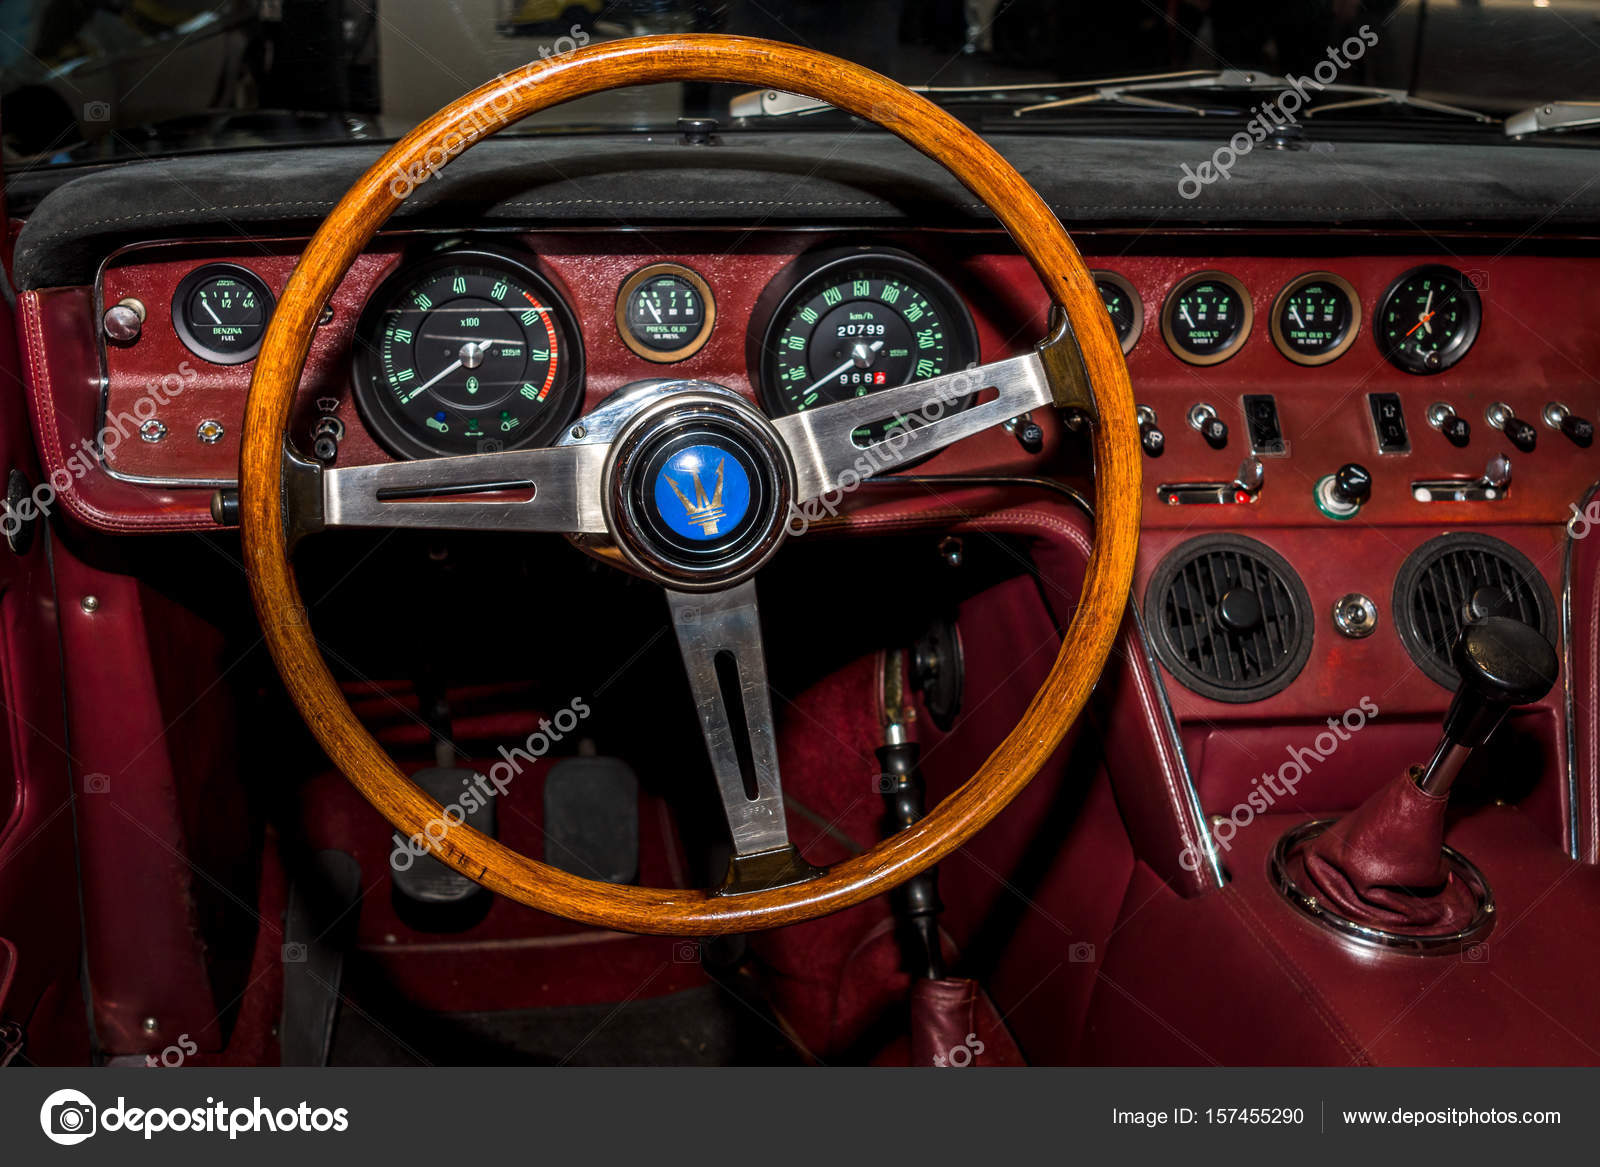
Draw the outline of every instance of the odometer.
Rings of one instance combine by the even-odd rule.
[[[1361,317],[1359,300],[1352,286],[1342,278],[1326,272],[1315,272],[1297,277],[1281,290],[1273,306],[1271,329],[1274,342],[1284,356],[1297,364],[1315,366],[1329,363],[1348,350],[1357,335]]]
[[[897,252],[851,252],[821,256],[777,285],[782,294],[767,327],[760,354],[760,396],[771,414],[794,413],[948,373],[968,366],[978,355],[975,329],[959,294],[943,279],[921,262]],[[915,419],[896,417],[865,427],[857,433],[857,441],[867,445]]]
[[[1441,265],[1428,265],[1405,272],[1385,293],[1379,305],[1375,330],[1383,354],[1400,369],[1416,374],[1433,374],[1449,368],[1466,355],[1477,336],[1482,313],[1480,296],[1469,278],[1456,269]]]
[[[508,449],[548,441],[573,414],[581,394],[583,356],[571,313],[545,280],[528,265],[495,253],[453,250],[396,273],[374,295],[362,317],[357,338],[357,398],[368,426],[394,453],[415,457]]]
[[[1162,330],[1170,348],[1180,359],[1195,365],[1211,365],[1226,360],[1239,350],[1250,333],[1253,320],[1253,307],[1248,292],[1236,278],[1219,272],[1201,272],[1181,280],[1169,294],[1163,307]]]

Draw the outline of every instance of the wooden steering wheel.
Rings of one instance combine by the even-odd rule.
[[[750,931],[812,919],[881,894],[944,858],[990,821],[1034,776],[1083,707],[1111,649],[1129,593],[1138,536],[1140,461],[1132,394],[1123,355],[1091,274],[1046,203],[994,149],[948,114],[882,75],[818,52],[760,39],[681,35],[612,41],[530,64],[466,94],[400,140],[346,193],[305,249],[275,310],[252,379],[241,446],[241,524],[250,585],[265,638],[293,701],[331,759],[404,837],[419,840],[455,871],[524,904],[586,924],[640,933],[698,935]],[[727,82],[782,89],[824,101],[886,128],[946,168],[991,209],[1032,265],[1054,304],[1050,336],[1029,354],[770,421],[741,396],[705,382],[684,381],[596,409],[557,446],[332,469],[301,460],[285,443],[289,414],[318,315],[353,261],[410,190],[395,175],[423,175],[503,125],[565,101],[626,85],[683,81]],[[729,880],[718,890],[647,888],[592,881],[530,859],[465,825],[412,784],[357,719],[323,660],[308,624],[290,561],[290,540],[306,532],[342,526],[584,533],[591,542],[614,545],[630,569],[664,585],[734,844]],[[781,544],[797,506],[1028,411],[1051,406],[1078,408],[1090,421],[1098,493],[1094,544],[1080,602],[1053,668],[1016,726],[975,775],[917,823],[829,870],[803,862],[787,837],[752,575]],[[717,490],[710,497],[662,492],[684,452],[717,462]],[[913,415],[918,423],[864,451],[851,437],[864,424]],[[745,750],[733,738],[740,719],[749,727]],[[719,522],[704,522],[707,502],[719,506]],[[742,702],[744,718],[730,717],[728,701]],[[976,406],[950,408],[981,390]]]

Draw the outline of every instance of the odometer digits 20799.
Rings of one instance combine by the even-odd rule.
[[[457,250],[440,254],[391,276],[370,301],[357,331],[357,399],[368,425],[394,453],[415,457],[513,448],[548,441],[572,416],[581,394],[583,359],[578,333],[569,311],[544,278],[526,264],[497,253]]]
[[[760,353],[760,396],[770,414],[787,414],[858,397],[966,368],[977,356],[975,327],[958,293],[926,264],[894,251],[847,251],[814,257],[803,275],[782,293],[767,326]],[[906,420],[896,417],[858,431],[858,442],[874,443]]]

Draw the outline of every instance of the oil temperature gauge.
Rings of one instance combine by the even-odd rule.
[[[709,286],[698,274],[678,264],[662,263],[648,266],[633,273],[622,285],[617,302],[616,321],[623,342],[637,355],[655,363],[681,362],[700,350],[709,338],[715,319],[715,305]]]

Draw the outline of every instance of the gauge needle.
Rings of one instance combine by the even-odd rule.
[[[662,318],[657,308],[653,302],[649,300],[644,300],[646,306],[650,311],[655,320],[658,324],[662,323]]]
[[[1187,305],[1180,305],[1180,315],[1191,329],[1196,327],[1188,311]]]
[[[1306,327],[1303,320],[1299,314],[1297,306],[1291,304],[1291,315],[1295,322],[1302,328]]]
[[[1434,314],[1432,307],[1434,292],[1430,290],[1424,306],[1424,311],[1416,324],[1406,333],[1407,338],[1418,329],[1426,326],[1426,331],[1431,334],[1431,320]]]
[[[222,322],[208,301],[201,300],[202,306],[211,317],[215,323],[220,325]]]
[[[486,350],[492,347],[522,347],[524,342],[520,340],[485,339],[478,337],[461,336],[438,334],[423,334],[420,339],[454,342],[478,345]]]
[[[851,357],[829,373],[820,378],[805,390],[800,396],[805,397],[836,377],[844,373],[857,364],[858,358],[854,351]],[[883,347],[884,342],[879,340],[866,347],[867,353],[874,355]],[[870,361],[861,361],[862,368]],[[863,346],[857,345],[857,350]]]
[[[462,367],[464,362],[459,359],[449,365],[413,391],[411,398],[421,394],[446,376]]]

